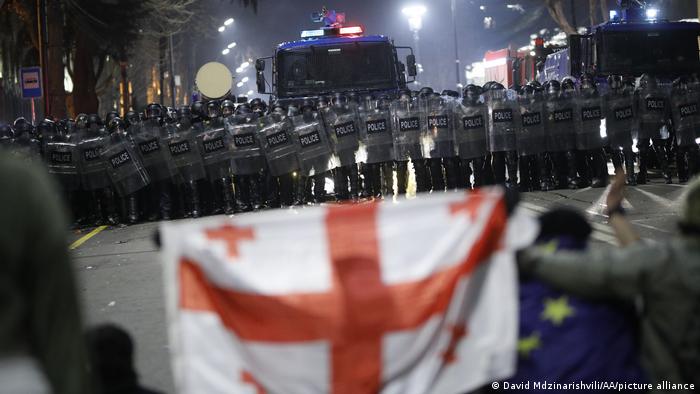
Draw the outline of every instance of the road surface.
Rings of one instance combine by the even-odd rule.
[[[170,369],[163,297],[162,271],[159,252],[154,242],[154,233],[159,223],[146,223],[127,227],[87,229],[71,233],[75,269],[79,277],[79,287],[87,325],[105,322],[114,322],[126,328],[135,338],[137,367],[143,384],[168,392],[173,392],[172,374]],[[652,184],[628,189],[626,202],[629,218],[643,237],[652,243],[673,236],[679,201],[686,186],[662,184],[660,180],[654,180]],[[556,206],[569,206],[585,211],[594,225],[594,240],[602,244],[614,244],[613,232],[605,223],[607,219],[601,214],[604,189],[588,189],[527,193],[522,195],[521,208],[535,215]]]

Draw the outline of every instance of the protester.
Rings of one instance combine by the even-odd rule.
[[[84,342],[81,333],[81,322],[74,278],[67,250],[66,231],[67,223],[62,205],[55,199],[45,197],[54,195],[54,186],[46,174],[30,163],[9,157],[8,153],[0,152],[0,260],[0,393],[34,393],[79,394],[89,392]]]
[[[700,385],[700,288],[700,178],[691,183],[683,200],[679,223],[680,235],[666,241],[650,244],[642,243],[624,216],[622,205],[624,185],[624,176],[620,170],[607,197],[608,215],[623,248],[609,249],[598,247],[584,251],[558,251],[553,253],[540,246],[530,248],[521,253],[519,261],[521,270],[524,274],[530,274],[557,288],[580,296],[604,300],[617,300],[638,306],[637,320],[640,327],[642,364],[655,388],[657,383],[665,381],[675,384],[693,384],[696,390]]]
[[[142,387],[139,382],[133,363],[134,344],[130,336],[124,329],[112,324],[103,324],[88,330],[87,337],[92,359],[92,365],[99,385],[103,394],[158,394],[158,392]]]
[[[629,306],[621,306],[589,301],[567,294],[526,274],[520,278],[519,296],[520,300],[520,318],[517,373],[507,381],[512,384],[529,381],[586,382],[598,380],[641,383],[645,381],[638,359],[633,321],[633,312]],[[576,211],[569,209],[556,209],[540,217],[541,230],[536,243],[549,250],[567,251],[586,251],[588,242],[592,228],[583,216]],[[531,386],[516,391],[523,392],[539,391]]]

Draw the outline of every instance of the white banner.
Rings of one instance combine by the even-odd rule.
[[[444,194],[391,203],[375,203],[319,207],[297,210],[277,210],[233,217],[215,217],[194,221],[167,223],[162,226],[171,346],[177,390],[183,393],[275,393],[285,394],[334,393],[463,393],[514,373],[517,335],[517,276],[513,251],[533,240],[537,228],[531,219],[518,215],[507,220],[502,192],[488,189],[480,192]]]

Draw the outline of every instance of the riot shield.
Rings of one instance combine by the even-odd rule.
[[[530,98],[527,98],[522,101],[520,106],[521,114],[521,126],[517,134],[517,151],[520,156],[529,156],[546,152],[546,139],[544,115],[544,101]]]
[[[487,102],[489,114],[488,132],[490,152],[494,152],[513,151],[517,149],[517,140],[516,138],[517,130],[520,126],[520,112],[516,101],[508,97],[506,90],[492,90],[487,93]]]
[[[108,187],[111,183],[106,173],[106,163],[102,157],[102,153],[108,142],[105,137],[99,136],[91,137],[87,137],[81,141],[78,145],[81,175],[81,181],[83,189],[88,190],[96,190]]]
[[[633,141],[632,131],[636,116],[634,105],[633,96],[626,94],[617,94],[612,92],[604,96],[604,103],[607,139],[610,147],[616,149],[631,149]]]
[[[110,139],[110,143],[103,152],[102,156],[106,163],[107,174],[111,180],[114,187],[120,196],[125,197],[130,195],[150,184],[150,180],[141,160],[131,143],[131,142],[117,135],[113,135]]]
[[[21,160],[33,162],[37,162],[41,161],[41,145],[38,140],[29,134],[25,133],[17,138],[16,137],[11,145],[10,144],[12,154]]]
[[[303,175],[310,176],[323,173],[335,167],[333,155],[328,135],[318,114],[309,113],[296,116],[291,119],[294,126],[294,136],[298,139],[299,145],[299,162],[301,171]],[[348,164],[354,164],[354,153],[357,148],[348,148],[346,151],[340,150],[339,158],[343,155],[347,156]],[[352,144],[346,143],[345,137],[341,132],[341,137],[337,137],[339,142],[336,147],[344,146],[348,147]],[[355,127],[346,125],[341,127]],[[352,156],[352,160],[350,163],[350,156]],[[352,138],[346,141],[351,142]]]
[[[361,125],[360,132],[361,142],[365,145],[367,154],[366,161],[367,164],[390,162],[394,161],[394,137],[390,111],[387,109],[376,108],[367,110],[360,112]]]
[[[545,103],[545,107],[546,119],[545,126],[547,138],[547,150],[550,152],[562,152],[571,151],[576,148],[576,140],[574,116],[574,103],[572,99],[568,97],[560,97],[549,98]]]
[[[652,139],[663,138],[661,128],[669,117],[669,94],[661,87],[655,88],[647,88],[641,89],[636,92],[638,116],[638,122],[639,126],[637,139]]]
[[[462,104],[457,104],[454,109],[453,120],[456,129],[455,134],[458,154],[461,159],[471,159],[483,157],[488,153],[487,124],[488,111],[486,106],[481,104],[474,106],[466,106]]]
[[[249,175],[256,174],[263,170],[266,166],[265,158],[257,134],[258,126],[254,123],[247,123],[237,124],[236,118],[232,116],[227,119],[226,126],[228,132],[231,137],[231,143],[230,148],[232,152],[232,170],[235,175]]]
[[[696,143],[697,134],[700,127],[700,113],[698,109],[699,104],[694,95],[690,93],[680,93],[673,96],[671,100],[672,110],[672,115],[673,123],[676,135],[676,141],[678,146],[694,146]]]
[[[152,182],[153,181],[159,181],[169,179],[176,175],[176,170],[173,162],[164,145],[162,128],[153,119],[145,123],[131,126],[137,128],[132,133],[136,145],[144,166]]]
[[[290,119],[285,116],[271,115],[262,119],[259,129],[259,135],[271,176],[279,176],[291,173],[299,169],[298,154],[299,148],[297,142],[293,137],[294,128]]]
[[[354,164],[358,162],[357,155],[359,148],[359,121],[358,114],[354,105],[345,105],[329,107],[324,113],[324,120],[326,128],[330,137],[330,141],[338,161],[338,166],[345,166]]]
[[[455,130],[451,115],[452,111],[450,103],[441,97],[434,97],[432,96],[427,99],[426,112],[426,120],[423,124],[422,136],[421,140],[423,148],[423,155],[427,158],[445,158],[456,156],[455,140]]]
[[[423,155],[421,143],[421,134],[422,126],[425,121],[425,117],[418,104],[415,100],[402,98],[395,100],[392,104],[392,111],[394,134],[395,160],[400,161],[416,160],[423,159]]]
[[[49,173],[55,177],[65,190],[70,191],[76,190],[80,188],[79,165],[80,161],[79,159],[77,145],[73,142],[63,142],[56,140],[46,142],[44,151],[45,153],[45,158]]]
[[[598,95],[588,96],[580,95],[575,100],[575,114],[576,148],[580,150],[590,150],[602,148],[604,144],[604,140],[600,133],[601,125],[601,119],[603,118],[602,101]]]
[[[223,123],[216,123],[205,128],[204,132],[197,135],[197,142],[203,159],[206,172],[210,180],[226,178],[231,175],[231,159],[232,157],[230,148],[231,142],[231,138],[224,127]]]
[[[179,176],[184,182],[189,183],[206,178],[206,173],[202,157],[194,132],[192,128],[187,128],[178,131],[166,137],[165,142],[170,159],[173,162]]]

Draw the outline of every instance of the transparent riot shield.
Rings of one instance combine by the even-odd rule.
[[[141,124],[131,126],[137,128],[132,133],[138,152],[142,159],[143,164],[150,177],[151,181],[159,181],[173,178],[176,174],[175,166],[170,156],[167,151],[163,140],[164,134],[161,126],[156,123],[154,119]]]
[[[392,103],[392,111],[394,135],[395,160],[400,161],[416,160],[423,159],[423,155],[421,143],[421,134],[422,126],[425,121],[425,116],[416,100],[412,100],[404,97],[396,100]]]
[[[634,107],[634,99],[632,95],[622,93],[622,95],[612,92],[604,97],[604,106],[606,125],[606,133],[609,146],[615,149],[627,149],[631,148],[633,141],[632,131],[636,117],[636,113]]]
[[[488,152],[487,125],[488,111],[486,106],[482,104],[474,106],[466,106],[462,104],[457,104],[454,109],[453,116],[455,128],[455,134],[458,156],[463,159],[471,159],[485,156]]]
[[[687,92],[674,95],[671,100],[672,108],[672,115],[673,123],[676,135],[676,142],[678,146],[692,146],[696,144],[697,133],[700,128],[700,113],[698,109],[699,104],[695,96]]]
[[[232,170],[235,175],[250,175],[260,173],[266,166],[265,157],[257,134],[258,130],[257,124],[253,122],[237,124],[236,118],[232,116],[227,119],[226,124],[227,131],[231,137],[231,143],[230,148],[232,152]]]
[[[110,143],[103,152],[102,156],[106,164],[106,171],[114,187],[120,196],[124,197],[130,195],[147,186],[150,182],[149,177],[144,167],[140,157],[136,152],[131,142],[117,135],[113,135],[110,139]]]
[[[102,158],[102,154],[108,142],[105,137],[99,136],[83,139],[78,145],[81,175],[81,181],[83,189],[88,190],[96,190],[108,187],[111,184],[106,172],[106,163]]]
[[[279,176],[291,173],[299,169],[298,153],[299,149],[297,141],[293,137],[294,127],[290,119],[285,116],[271,115],[262,119],[259,130],[259,136],[261,140],[261,144],[264,151],[270,173],[273,176]]]
[[[337,158],[339,166],[345,166],[354,164],[358,162],[359,140],[359,120],[358,113],[354,104],[341,105],[329,107],[324,113],[323,117],[333,150]]]
[[[45,144],[45,159],[49,173],[55,177],[65,190],[70,191],[76,190],[80,188],[79,165],[80,161],[79,158],[77,145],[73,142],[62,142],[53,140]]]
[[[329,139],[323,123],[317,113],[307,113],[293,117],[292,122],[294,126],[294,137],[298,139],[299,149],[299,161],[300,169],[303,175],[310,176],[323,173],[335,168],[333,153]],[[352,163],[354,164],[354,152],[347,151],[347,156],[353,155]],[[341,143],[345,143],[344,139]]]
[[[442,97],[434,97],[432,96],[427,99],[426,112],[426,120],[423,125],[422,141],[424,158],[445,158],[456,156],[455,137],[455,129],[452,117],[452,113],[453,101],[448,101]]]
[[[665,139],[661,130],[667,120],[670,116],[669,105],[669,93],[663,88],[658,87],[654,88],[647,88],[638,90],[635,95],[637,100],[636,107],[638,111],[638,123],[639,125],[637,138],[642,139],[656,139],[660,138]]]
[[[212,180],[226,178],[231,175],[231,159],[232,157],[230,148],[231,142],[230,136],[224,127],[224,123],[216,123],[205,128],[204,132],[197,135],[197,141],[204,163],[205,168],[208,178]]]
[[[486,94],[489,113],[488,131],[489,143],[489,149],[491,152],[514,151],[517,147],[516,133],[520,125],[520,112],[516,101],[509,97],[506,90],[491,90]]]
[[[361,123],[360,134],[361,140],[365,147],[366,151],[366,164],[390,162],[394,161],[394,136],[391,118],[391,114],[388,108],[373,108],[360,112]]]
[[[520,110],[521,126],[517,133],[517,151],[520,156],[528,156],[542,153],[546,151],[546,137],[544,121],[544,101],[528,97],[521,100]]]
[[[206,173],[201,153],[197,143],[195,134],[193,128],[188,128],[183,130],[179,130],[165,138],[167,151],[177,171],[178,175],[184,182],[189,183],[206,178]]]
[[[579,95],[575,100],[575,113],[576,149],[583,150],[601,149],[604,145],[604,140],[601,134],[601,121],[603,117],[602,102],[601,98],[597,94],[592,96]]]
[[[572,98],[564,97],[555,97],[545,101],[546,115],[547,150],[551,152],[563,152],[575,150],[576,146],[574,103]]]

